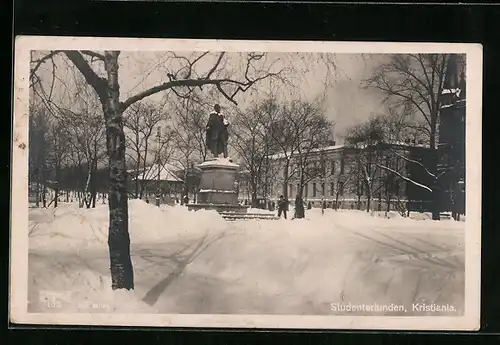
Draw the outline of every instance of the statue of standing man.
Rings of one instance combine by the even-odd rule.
[[[206,128],[206,143],[207,147],[216,159],[222,153],[225,159],[228,157],[228,153],[227,144],[229,135],[228,130],[228,126],[229,124],[226,118],[220,113],[220,107],[217,103],[214,107],[214,111],[210,113],[208,122]]]

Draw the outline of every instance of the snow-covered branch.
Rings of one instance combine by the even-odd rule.
[[[396,175],[404,180],[413,184],[419,187],[429,191],[429,192],[433,192],[433,190],[429,187],[415,181],[390,168],[380,164],[377,164],[378,167],[385,170],[390,172]]]
[[[411,159],[400,154],[393,150],[391,150],[393,154],[410,163],[412,163],[418,165],[424,169],[428,175],[436,179],[439,177],[437,176],[426,168],[422,163],[416,160]]]

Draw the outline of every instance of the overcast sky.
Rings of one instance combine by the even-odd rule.
[[[285,68],[287,78],[296,87],[292,91],[290,86],[273,82],[265,81],[255,85],[251,92],[242,93],[236,98],[239,107],[245,107],[249,102],[264,97],[270,90],[284,97],[299,97],[311,100],[323,94],[326,98],[324,103],[327,116],[336,123],[335,132],[338,140],[345,129],[368,118],[372,114],[382,112],[383,108],[381,103],[383,96],[375,90],[363,88],[363,81],[370,76],[374,67],[386,60],[384,55],[365,56],[350,54],[339,54],[321,57],[313,54],[291,53],[268,53],[264,61],[259,62],[258,67],[275,71]],[[122,52],[120,56],[120,91],[122,100],[136,93],[168,80],[167,73],[177,71],[182,61],[174,58],[168,52]],[[58,58],[57,78],[54,95],[58,102],[70,107],[74,104],[68,101],[68,94],[74,93],[74,72],[69,68],[70,64]],[[243,76],[244,57],[234,53],[228,53],[221,69],[217,72],[219,76]],[[202,59],[196,66],[196,73],[201,74],[206,73],[215,62],[217,54],[215,53]],[[46,63],[40,72],[47,90],[51,82],[51,64]],[[230,103],[221,96],[217,100],[224,107],[229,108]],[[98,62],[91,64],[99,74],[104,73]],[[193,57],[193,53],[178,52],[177,55]],[[334,62],[334,67],[330,63],[331,71],[327,69],[326,59]],[[151,96],[151,100],[160,100],[164,95]],[[329,84],[325,90],[325,81]],[[201,53],[194,53],[196,57]]]

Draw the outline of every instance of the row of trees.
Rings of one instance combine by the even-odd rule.
[[[32,106],[29,123],[30,134],[29,139],[30,154],[29,159],[29,173],[30,188],[36,195],[37,204],[42,200],[44,207],[52,203],[56,208],[59,198],[61,189],[77,191],[82,205],[95,206],[96,194],[96,179],[94,175],[104,158],[103,142],[105,137],[102,120],[99,114],[88,112],[76,113],[61,108],[53,115],[49,114],[49,109],[42,105]],[[54,190],[54,197],[50,201],[46,199],[47,186]]]
[[[66,109],[49,107],[46,103],[41,102],[32,105],[30,112],[30,173],[31,193],[36,195],[37,206],[41,200],[44,207],[50,204],[56,207],[60,195],[59,189],[77,191],[82,206],[95,207],[96,191],[99,183],[102,189],[102,176],[98,180],[96,172],[106,164],[106,138],[104,120],[96,104],[92,112],[87,108],[77,112]],[[147,181],[156,179],[159,170],[150,168],[153,163],[162,165],[170,162],[180,170],[185,170],[206,158],[205,130],[207,114],[201,104],[192,99],[177,101],[173,99],[167,99],[160,102],[150,101],[138,102],[129,107],[123,116],[126,141],[127,166],[132,178],[129,190],[129,196],[143,199]],[[56,193],[52,200],[46,200],[46,186],[53,188]],[[78,102],[81,98],[74,96],[73,101]],[[34,100],[41,100],[35,95]]]
[[[427,159],[427,155],[411,158],[406,147],[415,144],[425,147],[425,139],[419,131],[415,131],[413,122],[408,120],[407,115],[389,107],[387,113],[375,116],[360,124],[349,128],[344,138],[345,144],[341,159],[331,159],[323,149],[332,142],[332,130],[334,125],[326,116],[319,104],[301,101],[279,103],[273,97],[250,106],[246,111],[238,112],[233,128],[235,138],[230,142],[245,168],[252,203],[254,207],[259,196],[266,198],[275,192],[270,190],[271,186],[281,185],[281,192],[287,199],[290,185],[296,188],[296,196],[303,198],[311,181],[321,186],[320,196],[326,197],[327,184],[330,184],[330,195],[335,197],[335,205],[338,205],[339,199],[345,192],[357,196],[359,205],[361,198],[366,199],[368,212],[372,207],[372,199],[384,199],[388,211],[394,199],[402,201],[406,196],[406,182],[428,191],[429,179],[420,174],[418,182],[408,176],[408,163],[417,164],[425,168],[422,159]],[[406,212],[406,202],[404,208],[400,207],[402,212]]]
[[[350,189],[360,200],[363,196],[367,201],[367,210],[371,210],[373,198],[384,199],[388,209],[394,200],[399,200],[403,187],[422,199],[431,199],[432,218],[436,220],[440,218],[442,195],[441,190],[443,177],[452,172],[448,170],[438,170],[438,156],[437,143],[439,135],[439,116],[443,102],[442,95],[450,75],[457,74],[454,63],[450,65],[450,54],[401,54],[392,56],[374,70],[373,74],[365,81],[365,87],[379,90],[385,97],[386,113],[372,117],[365,122],[348,129],[344,139],[346,145],[352,152],[344,163],[350,167],[346,177],[334,185],[337,199],[340,191]],[[313,180],[324,181],[332,175],[331,169],[327,169],[323,156],[312,154],[315,149],[329,142],[332,124],[327,121],[318,104],[303,102],[278,103],[273,97],[253,105],[245,111],[238,113],[237,139],[231,143],[244,162],[248,171],[251,193],[253,202],[259,193],[265,196],[271,179],[276,179],[276,172],[270,168],[269,155],[279,154],[282,173],[283,196],[287,197],[289,185],[297,183],[297,194],[301,196],[307,183]],[[410,151],[401,147],[413,145],[426,149]]]
[[[245,111],[237,112],[233,127],[234,137],[230,144],[241,160],[248,174],[248,183],[251,193],[251,200],[254,207],[259,196],[268,197],[271,191],[267,188],[279,179],[277,167],[274,161],[279,155],[284,172],[280,174],[283,178],[279,182],[283,185],[282,194],[288,199],[288,190],[287,186],[292,179],[298,177],[299,189],[299,194],[301,198],[304,186],[321,173],[319,167],[310,167],[310,155],[320,147],[327,145],[333,140],[333,122],[328,119],[319,102],[308,102],[299,100],[280,102],[275,97],[270,97],[248,107]]]

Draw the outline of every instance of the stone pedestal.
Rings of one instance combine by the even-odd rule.
[[[238,204],[238,196],[235,184],[239,166],[226,158],[215,158],[209,159],[198,166],[202,173],[199,187],[200,189],[197,196],[197,203],[187,205],[189,210],[208,209],[214,209],[220,212],[226,212],[245,213],[247,208]]]

